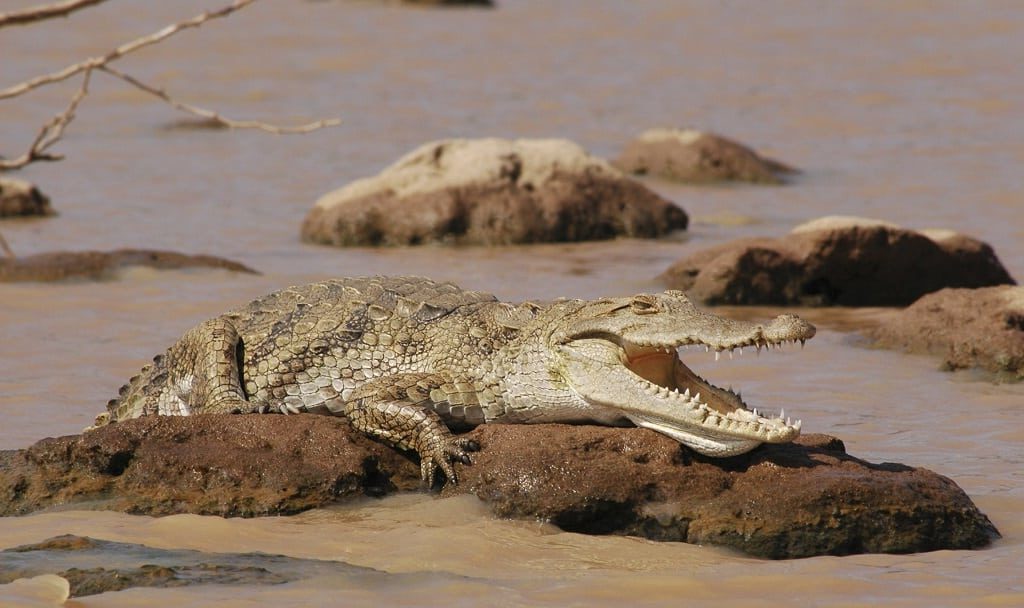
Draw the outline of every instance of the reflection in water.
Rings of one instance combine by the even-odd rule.
[[[132,271],[118,283],[0,286],[0,449],[23,447],[44,436],[79,432],[137,369],[194,323],[285,285],[344,275],[423,274],[515,300],[627,294],[660,289],[653,278],[678,257],[708,245],[743,236],[778,236],[802,221],[828,214],[863,214],[914,228],[951,227],[991,242],[1012,275],[1024,277],[1020,160],[1024,10],[1017,2],[989,2],[983,12],[959,2],[772,2],[692,5],[668,0],[640,3],[504,0],[495,11],[426,11],[362,2],[259,3],[203,31],[131,57],[125,67],[187,99],[235,115],[278,121],[342,115],[341,128],[287,139],[246,132],[162,128],[179,118],[168,109],[99,76],[60,150],[69,160],[24,171],[51,196],[58,218],[4,223],[2,232],[21,255],[56,249],[164,248],[236,258],[266,273],[259,277]],[[136,589],[81,600],[81,605],[130,606],[151,603],[211,606],[347,604],[562,605],[678,604],[1021,605],[1024,525],[1024,388],[938,372],[933,359],[867,349],[847,332],[877,321],[887,310],[831,310],[805,312],[823,330],[804,349],[720,361],[691,355],[687,361],[720,384],[740,386],[749,402],[802,417],[806,431],[836,433],[856,457],[928,467],[951,477],[971,495],[1005,536],[987,551],[761,562],[706,547],[562,533],[544,524],[494,520],[475,500],[398,497],[284,518],[236,520],[189,516],[154,518],[76,511],[0,519],[0,546],[9,547],[67,533],[169,549],[279,553],[298,558],[342,561],[411,577],[379,583],[324,576],[272,587]],[[688,233],[674,240],[494,248],[342,250],[298,242],[299,221],[318,195],[383,167],[425,141],[449,136],[566,136],[607,157],[644,128],[687,124],[721,132],[805,170],[792,186],[702,188],[647,181],[697,219]],[[115,2],[31,28],[6,28],[0,42],[2,86],[57,68],[205,8],[205,0],[120,8]],[[3,103],[0,138],[8,155],[67,101],[58,86]],[[36,580],[16,588],[0,586],[0,603],[48,595],[54,581]],[[727,309],[723,313],[746,318],[770,318],[773,309]]]

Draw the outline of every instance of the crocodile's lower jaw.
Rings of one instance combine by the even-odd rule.
[[[703,455],[714,457],[727,457],[739,455],[746,453],[761,445],[762,441],[738,439],[710,433],[689,432],[653,421],[637,418],[632,420],[637,426],[650,429],[670,437]]]

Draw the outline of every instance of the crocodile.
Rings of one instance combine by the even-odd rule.
[[[328,280],[279,290],[192,328],[127,383],[87,431],[114,422],[148,415],[188,415],[210,413],[319,413],[345,416],[353,428],[396,448],[417,452],[424,481],[432,487],[439,470],[452,485],[458,482],[454,463],[471,464],[469,453],[480,449],[476,442],[454,433],[484,423],[585,423],[646,427],[669,436],[703,455],[724,457],[745,453],[763,443],[786,443],[798,437],[802,423],[749,408],[737,392],[715,386],[691,370],[679,357],[679,351],[694,345],[718,354],[745,348],[762,349],[813,338],[815,327],[795,315],[781,315],[765,324],[729,320],[697,309],[681,291],[587,300],[571,299],[513,304],[500,302],[493,295],[419,277],[370,277]]]

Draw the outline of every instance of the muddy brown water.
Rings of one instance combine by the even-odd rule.
[[[659,288],[652,278],[683,253],[742,235],[781,235],[797,223],[826,214],[858,214],[917,228],[948,227],[988,240],[1017,279],[1024,275],[1024,6],[1015,1],[731,2],[724,3],[502,0],[498,11],[405,9],[371,2],[264,2],[126,59],[121,67],[186,99],[233,117],[295,122],[340,115],[344,126],[303,136],[165,128],[181,116],[100,73],[60,149],[69,160],[22,171],[53,198],[57,219],[3,222],[3,234],[22,255],[56,249],[163,248],[235,258],[266,273],[257,277],[222,273],[130,271],[117,282],[0,285],[0,450],[80,430],[138,367],[192,324],[272,289],[327,277],[381,273],[424,274],[515,299],[626,294]],[[69,533],[157,547],[237,552],[263,551],[422,575],[383,585],[317,577],[281,586],[136,589],[84,598],[77,605],[301,606],[340,601],[350,605],[772,605],[1024,605],[1024,385],[990,385],[970,373],[944,374],[932,359],[863,348],[850,332],[887,314],[884,310],[830,310],[809,313],[822,329],[806,349],[719,362],[697,356],[695,365],[718,383],[739,386],[750,402],[802,417],[806,431],[836,434],[859,458],[928,467],[956,480],[1005,535],[988,550],[763,562],[709,547],[564,533],[542,523],[495,520],[474,500],[406,496],[284,517],[236,520],[191,516],[156,518],[73,510],[0,520],[0,546],[8,547]],[[424,141],[451,136],[565,136],[608,158],[643,128],[689,124],[721,132],[806,171],[793,186],[699,188],[647,182],[691,213],[693,228],[683,239],[484,249],[336,250],[298,242],[300,219],[319,194],[379,169]],[[0,87],[55,69],[218,3],[192,1],[109,3],[52,24],[0,30]],[[62,107],[75,85],[68,83],[0,104],[0,144],[8,157],[20,153],[40,123]],[[44,580],[0,588],[0,604],[43,605],[52,589]],[[768,309],[726,311],[745,316],[775,314]],[[0,12],[25,3],[0,0]]]

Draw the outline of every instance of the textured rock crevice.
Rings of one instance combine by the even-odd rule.
[[[872,464],[847,455],[838,439],[824,436],[803,437],[794,444],[764,446],[746,455],[722,460],[697,456],[669,438],[644,429],[554,425],[482,425],[468,434],[483,446],[469,467],[459,467],[460,485],[445,487],[442,495],[475,494],[499,516],[548,520],[570,531],[601,534],[635,534],[654,539],[726,545],[754,555],[777,558],[861,552],[903,552],[984,547],[999,533],[953,481],[926,470],[891,464]],[[86,505],[156,515],[186,512],[230,516],[289,514],[355,497],[421,489],[418,464],[405,455],[355,433],[343,419],[311,415],[208,415],[189,417],[152,417],[126,421],[82,435],[43,440],[24,450],[0,453],[0,514],[13,515],[80,502]]]

